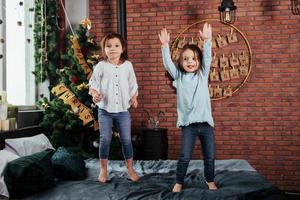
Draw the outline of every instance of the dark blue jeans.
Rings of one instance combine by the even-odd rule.
[[[191,160],[197,136],[200,140],[201,144],[201,148],[204,161],[204,175],[207,182],[211,182],[214,181],[214,173],[215,167],[214,169],[215,155],[215,145],[214,132],[213,127],[206,123],[194,123],[187,126],[182,126],[181,146],[181,150],[179,158],[177,165],[176,179],[176,183],[184,184],[184,178],[186,174],[189,162]]]
[[[100,159],[107,159],[109,155],[110,145],[112,137],[112,128],[113,120],[115,120],[120,136],[120,140],[121,142],[123,155],[125,159],[131,159],[133,156],[133,149],[131,139],[131,117],[129,112],[111,113],[108,112],[102,109],[98,109],[98,119],[100,127],[100,140],[99,155]]]

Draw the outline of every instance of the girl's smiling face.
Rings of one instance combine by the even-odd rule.
[[[182,66],[185,71],[189,73],[192,73],[198,70],[199,66],[199,59],[198,59],[196,54],[190,49],[186,49],[182,54]]]
[[[123,52],[123,48],[121,42],[118,38],[111,38],[113,39],[109,39],[106,41],[105,48],[105,53],[108,59],[109,60],[113,60],[120,59],[121,55]]]

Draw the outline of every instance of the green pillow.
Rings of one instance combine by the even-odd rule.
[[[55,178],[51,163],[51,157],[55,151],[51,149],[50,149],[40,152],[27,156],[19,158],[8,163],[5,168],[3,172],[4,178],[10,197],[11,198],[22,198],[33,194],[54,186]]]
[[[85,163],[83,159],[78,155],[67,149],[63,147],[59,147],[52,157],[51,159],[54,169],[56,177],[57,177],[64,180],[81,180],[86,178],[86,172]]]

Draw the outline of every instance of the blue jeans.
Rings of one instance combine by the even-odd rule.
[[[187,126],[182,126],[181,146],[181,150],[179,158],[177,165],[176,179],[176,183],[184,184],[184,178],[186,174],[189,162],[191,160],[197,136],[199,137],[201,144],[202,153],[204,161],[204,175],[207,182],[211,182],[214,181],[214,176],[215,148],[215,144],[213,127],[206,123],[194,123]]]
[[[133,150],[131,138],[131,117],[129,111],[125,112],[115,113],[110,113],[102,109],[98,109],[98,119],[100,127],[100,140],[99,155],[100,159],[107,159],[109,155],[110,145],[112,137],[112,128],[113,120],[115,120],[118,131],[119,131],[122,148],[123,155],[125,159],[131,159],[133,156]]]

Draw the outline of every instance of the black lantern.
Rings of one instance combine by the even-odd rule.
[[[291,0],[291,8],[292,14],[296,15],[300,15],[300,0]]]
[[[222,0],[221,4],[222,5],[218,7],[218,9],[220,13],[220,19],[222,23],[229,24],[233,24],[235,20],[235,16],[237,7],[234,4],[233,0]]]

